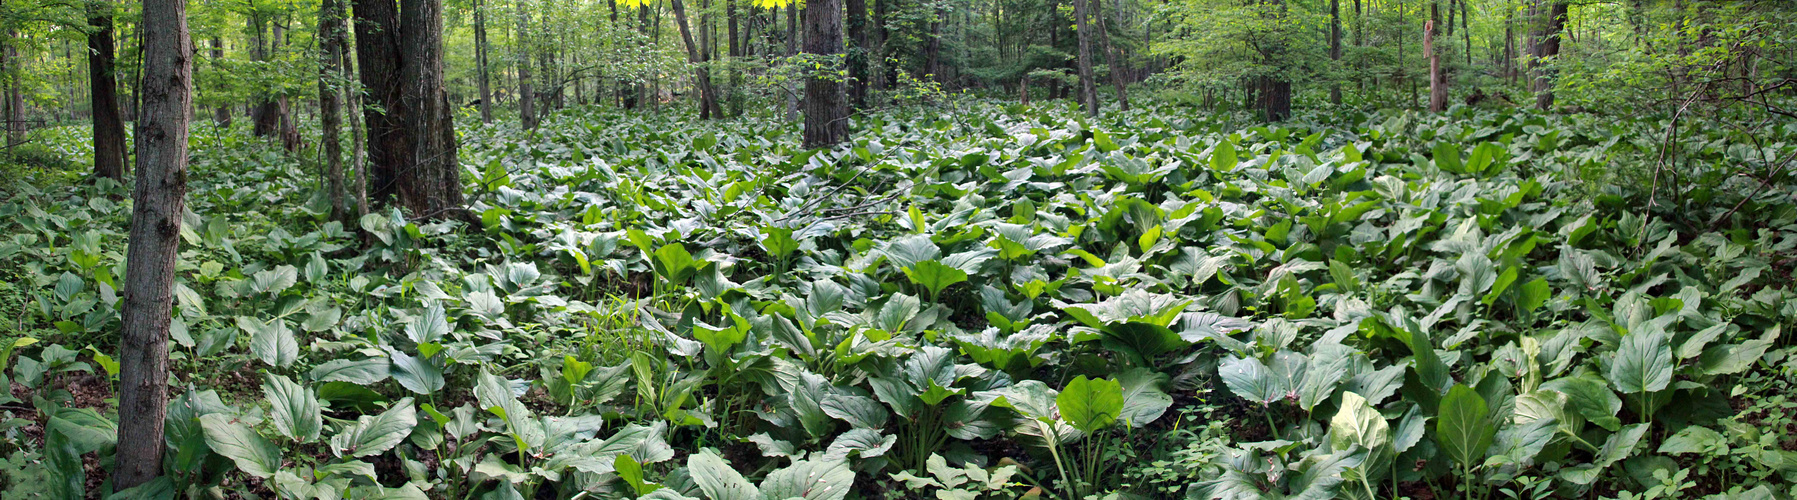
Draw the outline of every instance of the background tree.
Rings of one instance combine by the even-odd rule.
[[[805,53],[813,68],[805,81],[805,106],[804,147],[813,148],[830,146],[846,140],[848,135],[848,113],[841,67],[843,63],[843,9],[841,0],[808,0],[805,6]]]
[[[113,3],[109,0],[89,0],[87,7],[90,32],[87,36],[88,65],[95,176],[123,181],[123,166],[126,153],[124,123],[119,109],[114,61]]]

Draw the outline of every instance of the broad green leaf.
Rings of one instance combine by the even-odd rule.
[[[1437,442],[1446,454],[1464,467],[1474,467],[1482,464],[1487,450],[1491,445],[1496,431],[1488,417],[1488,409],[1485,401],[1472,388],[1456,383],[1441,401],[1435,428]]]
[[[318,439],[323,424],[322,416],[317,398],[313,390],[303,386],[282,375],[264,374],[263,393],[271,404],[270,418],[277,430],[284,436],[299,443],[307,443]]]
[[[1661,329],[1651,328],[1636,331],[1624,336],[1607,373],[1607,377],[1620,393],[1631,394],[1664,390],[1670,385],[1674,366],[1668,335]]]
[[[277,319],[262,325],[256,329],[251,338],[251,352],[266,364],[276,367],[287,367],[297,360],[299,353],[299,345],[292,331],[286,326],[285,321]]]
[[[760,490],[746,479],[719,456],[710,450],[706,449],[688,456],[687,469],[693,481],[709,500],[760,500],[762,496]]]
[[[969,275],[962,270],[947,266],[936,260],[927,260],[903,269],[904,274],[914,283],[924,287],[930,291],[932,297],[939,297],[942,290],[954,284],[967,281]]]
[[[1173,403],[1173,398],[1161,389],[1167,379],[1166,375],[1141,367],[1136,367],[1117,374],[1116,378],[1122,389],[1123,395],[1123,410],[1118,420],[1129,427],[1138,428],[1144,427],[1159,419]]]
[[[393,378],[405,388],[417,394],[431,394],[442,388],[445,383],[441,369],[434,363],[427,358],[414,357],[387,347],[389,358],[391,362],[390,373]]]
[[[263,478],[270,478],[280,469],[282,460],[279,448],[258,433],[247,424],[239,421],[229,415],[217,413],[200,416],[200,420],[206,444],[212,451],[232,460],[239,469],[252,476]]]
[[[1229,357],[1217,369],[1227,389],[1246,400],[1263,405],[1268,405],[1285,397],[1286,388],[1260,360],[1253,358],[1245,358]]]
[[[374,357],[358,360],[337,359],[325,362],[315,367],[307,374],[312,381],[323,382],[339,381],[365,386],[374,384],[388,378],[390,373],[391,360],[385,358]]]
[[[411,434],[416,424],[416,412],[411,398],[404,398],[397,401],[386,411],[377,415],[365,415],[358,418],[354,424],[347,427],[331,438],[332,452],[339,457],[362,457],[378,455],[396,446]]]
[[[846,461],[804,460],[770,473],[762,482],[760,492],[764,499],[842,500],[854,489],[855,475]],[[715,495],[711,495],[714,500],[728,498]]]
[[[1089,433],[1105,428],[1115,422],[1124,409],[1124,402],[1121,385],[1116,380],[1102,379],[1088,379],[1082,375],[1071,380],[1055,399],[1061,417],[1076,429]]]

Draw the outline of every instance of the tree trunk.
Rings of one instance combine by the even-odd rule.
[[[10,77],[10,83],[6,89],[5,104],[8,144],[14,146],[24,143],[27,130],[24,115],[24,103],[21,83],[23,75],[22,67],[24,63],[18,55],[17,44],[12,42],[18,38],[18,32],[8,29],[3,60],[0,64]]]
[[[188,119],[192,94],[192,48],[187,31],[185,0],[144,0],[140,25],[142,35],[143,89],[142,114],[135,136],[137,154],[136,179],[127,258],[120,346],[119,425],[113,485],[118,491],[145,483],[161,475],[165,444],[164,423],[167,407],[167,349],[173,305],[172,295],[187,179]]]
[[[849,49],[847,59],[849,74],[848,91],[850,105],[856,109],[865,109],[869,85],[868,80],[869,60],[867,0],[846,0],[848,40],[853,44]]]
[[[1425,21],[1424,46],[1424,51],[1428,58],[1429,66],[1429,112],[1442,112],[1446,110],[1448,93],[1447,83],[1441,67],[1440,53],[1436,49],[1434,42],[1437,34],[1434,20]]]
[[[476,68],[480,103],[479,108],[482,122],[488,124],[492,123],[492,96],[488,69],[489,53],[484,6],[480,0],[476,0],[474,11],[474,27],[476,43]]]
[[[347,189],[343,168],[339,131],[341,127],[339,78],[342,73],[341,64],[344,40],[341,4],[336,0],[322,0],[319,9],[319,106],[321,125],[321,146],[327,181],[327,189],[332,208],[331,219],[347,223],[353,222],[351,212],[346,195]]]
[[[368,195],[375,202],[388,203],[397,196],[398,179],[393,176],[403,170],[398,166],[406,164],[405,154],[413,149],[402,127],[407,115],[401,103],[399,14],[394,0],[354,0],[354,9],[357,63],[360,79],[367,101],[362,108],[365,125],[367,156],[365,168],[369,169],[372,185]]]
[[[1090,13],[1092,18],[1096,21],[1096,35],[1100,41],[1112,81],[1118,96],[1120,109],[1127,111],[1130,107],[1121,55],[1115,50],[1110,41],[1110,35],[1102,8],[1103,4],[1102,0],[1087,0],[1091,2],[1096,1],[1097,12]]]
[[[279,104],[273,97],[265,94],[256,96],[255,104],[250,114],[253,124],[253,133],[258,137],[275,137],[280,131],[281,120]],[[271,57],[271,47],[268,36],[268,23],[259,12],[250,14],[252,34],[252,60],[259,62],[268,62]]]
[[[875,90],[885,90],[889,88],[890,82],[888,71],[888,64],[885,60],[885,45],[888,38],[886,23],[888,11],[893,0],[874,0],[872,19],[873,28],[869,34],[871,51],[868,57],[870,61],[871,88]]]
[[[1291,82],[1272,76],[1263,76],[1258,78],[1257,100],[1268,121],[1283,121],[1291,116]]]
[[[123,165],[125,154],[125,134],[123,121],[119,109],[114,64],[113,13],[114,6],[110,0],[91,0],[88,5],[88,24],[95,30],[87,36],[95,175],[123,182]]]
[[[791,2],[785,7],[786,23],[785,55],[790,59],[798,53],[798,43],[799,37],[797,15],[799,7],[798,2]],[[799,120],[799,99],[796,83],[786,83],[786,121],[790,122]]]
[[[398,187],[400,201],[414,217],[439,218],[468,215],[463,212],[463,197],[452,111],[445,88],[442,37],[444,32],[442,0],[401,0],[400,13],[401,29],[400,46],[402,55],[400,77],[403,84],[400,104],[406,108],[405,131],[411,140],[409,164],[411,175],[403,171],[397,176],[404,180]]]
[[[703,59],[700,46],[696,43],[689,24],[683,0],[671,0],[676,17],[676,22],[680,31],[687,53],[689,62],[693,67],[695,83],[700,93],[700,113],[701,119],[714,119],[713,111],[716,107],[715,91],[712,86],[708,69],[702,65]]]
[[[1552,91],[1553,83],[1553,72],[1544,64],[1544,60],[1557,56],[1560,52],[1561,38],[1567,20],[1569,5],[1565,0],[1547,0],[1552,2],[1545,11],[1546,19],[1536,19],[1535,51],[1530,61],[1532,77],[1530,89],[1536,95],[1536,108],[1544,111],[1552,108],[1555,97]]]
[[[284,94],[275,99],[279,126],[279,138],[284,149],[290,153],[297,153],[301,145],[300,138],[293,115],[290,98]],[[272,30],[273,36],[273,48],[278,49],[285,45],[285,28],[279,24],[275,24]]]
[[[1339,65],[1342,53],[1342,32],[1339,0],[1330,0],[1330,13],[1331,17],[1329,42],[1330,46],[1330,58],[1334,64]],[[1330,89],[1330,104],[1340,105],[1342,101],[1342,94],[1341,85],[1338,79],[1332,78]]]
[[[214,121],[217,126],[222,128],[229,127],[232,122],[232,117],[230,106],[226,105],[221,105],[214,109]],[[219,65],[222,69],[222,64],[225,58],[222,41],[220,37],[215,36],[211,38],[211,57],[214,65]]]
[[[1091,29],[1086,22],[1089,0],[1073,0],[1073,13],[1077,35],[1077,58],[1076,63],[1079,79],[1080,90],[1079,101],[1086,109],[1087,115],[1097,117],[1099,112],[1091,58]]]
[[[524,130],[533,130],[537,127],[535,90],[532,83],[531,53],[532,49],[529,34],[530,16],[521,0],[517,6],[518,23],[516,41],[514,49],[517,54],[517,78],[520,120]]]
[[[742,113],[743,99],[742,90],[743,80],[741,71],[737,64],[738,58],[742,57],[742,48],[739,42],[740,31],[736,6],[736,0],[725,0],[725,14],[727,26],[727,50],[725,62],[729,87],[729,116],[738,116]]]
[[[840,62],[843,51],[843,11],[842,0],[808,0],[805,6],[805,52],[824,62],[824,68],[809,76],[805,82],[805,117],[803,146],[807,148],[828,147],[844,141],[848,137],[847,105],[842,82],[831,74]]]
[[[926,49],[926,73],[929,78],[937,82],[945,82],[940,60],[941,44],[941,29],[943,21],[943,14],[940,8],[925,6],[931,13],[929,25],[929,34]]]

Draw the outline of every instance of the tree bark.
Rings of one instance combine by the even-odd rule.
[[[526,130],[534,130],[537,125],[535,90],[532,81],[531,54],[532,50],[529,33],[530,17],[525,5],[521,0],[517,5],[518,25],[516,41],[517,62],[519,111],[522,127]]]
[[[342,7],[337,0],[322,0],[319,9],[319,49],[320,53],[319,74],[319,112],[321,123],[321,148],[326,171],[327,189],[332,208],[331,219],[347,223],[353,222],[350,207],[348,203],[339,132],[341,128],[339,78],[342,74],[341,63],[343,55],[344,38],[342,16]]]
[[[805,80],[805,121],[803,146],[807,148],[828,147],[846,140],[848,133],[848,114],[843,82],[833,74],[840,61],[843,50],[843,11],[842,0],[808,0],[805,6],[805,52],[824,66]]]
[[[737,66],[737,61],[742,55],[742,48],[738,38],[740,35],[736,0],[725,0],[725,14],[727,26],[727,49],[725,62],[729,86],[728,100],[729,106],[729,116],[739,116],[742,111],[743,102],[742,87],[743,83],[742,72]]]
[[[386,203],[396,197],[399,180],[393,176],[401,170],[405,154],[413,149],[402,127],[406,117],[406,108],[400,105],[401,85],[399,78],[401,57],[398,9],[393,0],[354,0],[354,9],[357,63],[361,83],[367,100],[362,107],[367,147],[366,168],[370,170],[371,189],[367,194],[375,202]]]
[[[185,0],[144,0],[140,25],[143,49],[142,114],[136,128],[137,174],[128,248],[119,360],[120,364],[119,431],[112,485],[121,490],[142,484],[161,475],[165,444],[163,427],[167,406],[167,348],[172,312],[172,295],[186,187],[188,123],[192,94],[192,48],[187,31]]]
[[[925,6],[931,13],[929,25],[929,34],[926,49],[926,72],[929,78],[937,82],[946,83],[940,62],[941,44],[941,29],[944,17],[940,8]]]
[[[0,59],[0,67],[4,67],[9,77],[10,83],[6,89],[5,104],[8,144],[14,146],[24,143],[27,130],[24,115],[24,102],[22,90],[23,62],[18,55],[17,43],[13,43],[18,37],[18,33],[10,28],[7,33],[3,59]]]
[[[444,81],[442,37],[444,32],[442,0],[400,0],[401,40],[401,105],[408,108],[404,130],[411,139],[410,170],[416,174],[399,173],[399,178],[409,181],[399,185],[399,200],[414,217],[441,218],[465,216],[457,145],[453,125],[452,107],[449,103]]]
[[[95,30],[87,36],[90,85],[90,99],[92,119],[95,176],[123,181],[123,165],[125,154],[125,130],[119,108],[114,64],[113,13],[114,6],[111,0],[91,0],[88,5],[88,24]]]
[[[258,137],[275,137],[280,132],[281,120],[279,103],[264,91],[263,95],[256,96],[256,103],[250,112],[253,125],[252,132]],[[272,55],[271,44],[268,35],[268,22],[260,12],[251,12],[249,19],[252,31],[252,60],[259,62],[268,62]]]
[[[1535,93],[1537,109],[1546,111],[1552,108],[1555,98],[1552,91],[1553,83],[1553,75],[1551,69],[1544,64],[1544,60],[1557,56],[1560,52],[1561,38],[1567,20],[1569,5],[1565,0],[1546,0],[1551,3],[1545,11],[1546,19],[1537,19],[1534,40],[1535,49],[1530,60],[1530,67],[1532,75],[1530,90]]]
[[[1079,78],[1080,92],[1079,101],[1086,109],[1087,115],[1097,118],[1099,109],[1095,88],[1091,54],[1091,28],[1087,25],[1088,5],[1091,0],[1073,0],[1073,13],[1077,35],[1077,57],[1076,64]]]
[[[873,28],[869,34],[871,51],[869,55],[871,79],[870,85],[873,90],[885,90],[889,88],[891,82],[888,65],[885,59],[885,50],[886,42],[889,38],[886,25],[887,13],[890,9],[890,3],[895,0],[872,0],[874,2],[872,17]]]
[[[693,67],[695,83],[700,93],[700,119],[722,118],[714,116],[713,111],[717,107],[715,91],[712,85],[708,69],[700,63],[704,62],[699,45],[695,41],[688,20],[683,0],[671,0],[676,17],[676,21],[686,48],[689,62]]]
[[[301,145],[301,141],[292,111],[290,98],[285,95],[281,95],[275,99],[279,126],[279,138],[284,149],[290,153],[297,153]],[[284,27],[280,24],[275,24],[272,30],[273,36],[272,40],[273,44],[272,48],[277,49],[285,45],[286,40]]]
[[[488,67],[489,53],[484,5],[480,0],[476,0],[474,18],[474,27],[476,43],[476,52],[477,76],[480,102],[479,111],[483,123],[491,124],[492,120],[492,97]]]

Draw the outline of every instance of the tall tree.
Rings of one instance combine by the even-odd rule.
[[[167,407],[168,349],[174,281],[187,178],[188,117],[192,102],[192,48],[187,29],[185,0],[143,0],[141,24],[143,61],[142,106],[135,136],[137,158],[133,208],[127,252],[120,346],[119,425],[113,486],[120,491],[145,483],[161,475],[165,444],[164,423]]]
[[[515,45],[516,56],[519,111],[522,127],[526,130],[533,130],[537,124],[535,91],[532,80],[530,30],[529,32],[530,18],[529,13],[522,0],[516,4],[518,21]]]
[[[847,52],[847,59],[849,79],[848,85],[849,103],[856,109],[866,108],[866,99],[869,87],[869,65],[870,53],[869,49],[867,0],[846,0],[847,18],[846,22],[848,39],[852,45]]]
[[[328,194],[332,208],[331,219],[346,222],[352,221],[352,212],[347,199],[348,189],[343,170],[342,152],[339,137],[341,122],[339,79],[342,75],[342,63],[345,41],[342,7],[338,0],[322,0],[318,11],[319,65],[319,112],[321,124],[321,147],[326,173]]]
[[[9,147],[21,144],[25,141],[26,124],[24,117],[24,105],[23,94],[21,90],[23,73],[20,68],[24,65],[17,53],[18,35],[16,30],[10,27],[5,32],[3,50],[0,50],[0,72],[4,72],[8,83],[5,88],[4,105],[4,114],[7,132],[7,143]]]
[[[474,31],[476,42],[476,66],[480,104],[479,111],[483,123],[492,123],[492,97],[488,67],[489,53],[486,24],[485,7],[481,0],[475,0],[474,13]]]
[[[1094,117],[1098,116],[1098,103],[1095,88],[1091,54],[1091,30],[1088,26],[1087,21],[1090,0],[1073,0],[1073,12],[1077,36],[1077,54],[1076,63],[1079,79],[1080,90],[1079,101],[1085,108],[1088,115]]]
[[[1342,55],[1342,31],[1339,0],[1330,0],[1330,35],[1329,39],[1330,47],[1330,59],[1338,65]],[[1330,102],[1337,105],[1341,104],[1342,100],[1341,84],[1338,80],[1332,79],[1330,90]]]
[[[113,16],[114,6],[111,0],[90,0],[87,6],[88,22],[92,30],[87,37],[95,176],[123,181],[123,165],[125,154],[125,135],[123,119],[120,113],[115,76],[114,61]]]
[[[722,118],[713,112],[718,108],[715,88],[712,85],[708,68],[702,64],[705,60],[701,52],[701,47],[695,41],[688,19],[684,3],[680,0],[670,0],[676,16],[676,22],[680,31],[687,54],[689,63],[693,68],[695,83],[700,93],[700,113],[701,119]]]
[[[1098,2],[1093,6],[1097,12],[1090,13],[1095,23],[1097,32],[1095,36],[1099,39],[1102,48],[1112,81],[1118,96],[1120,110],[1130,110],[1130,105],[1125,78],[1126,74],[1121,54],[1113,46],[1110,39],[1110,33],[1103,10],[1103,0],[1087,0],[1091,2]]]
[[[1567,0],[1537,0],[1548,5],[1536,4],[1536,8],[1542,14],[1532,21],[1534,28],[1531,32],[1532,44],[1534,50],[1529,61],[1531,76],[1530,90],[1535,93],[1537,110],[1550,110],[1554,102],[1552,71],[1544,61],[1560,54],[1561,37],[1567,21],[1569,6]]]
[[[222,68],[225,58],[223,44],[221,37],[217,36],[213,36],[210,41],[211,49],[211,60],[214,65]],[[230,106],[221,104],[214,109],[214,121],[217,126],[222,127],[229,127],[232,122],[232,117]]]
[[[1448,84],[1441,62],[1441,48],[1434,43],[1438,33],[1437,25],[1440,17],[1439,2],[1431,4],[1432,18],[1425,22],[1424,33],[1424,51],[1429,67],[1428,71],[1429,85],[1429,105],[1428,109],[1432,112],[1441,112],[1446,110],[1448,95]]]
[[[808,76],[805,81],[805,120],[803,145],[807,148],[827,147],[845,141],[848,135],[848,112],[843,82],[833,73],[840,63],[843,52],[843,11],[842,0],[808,0],[804,8],[805,26],[804,52],[816,62],[813,67],[823,67]]]

